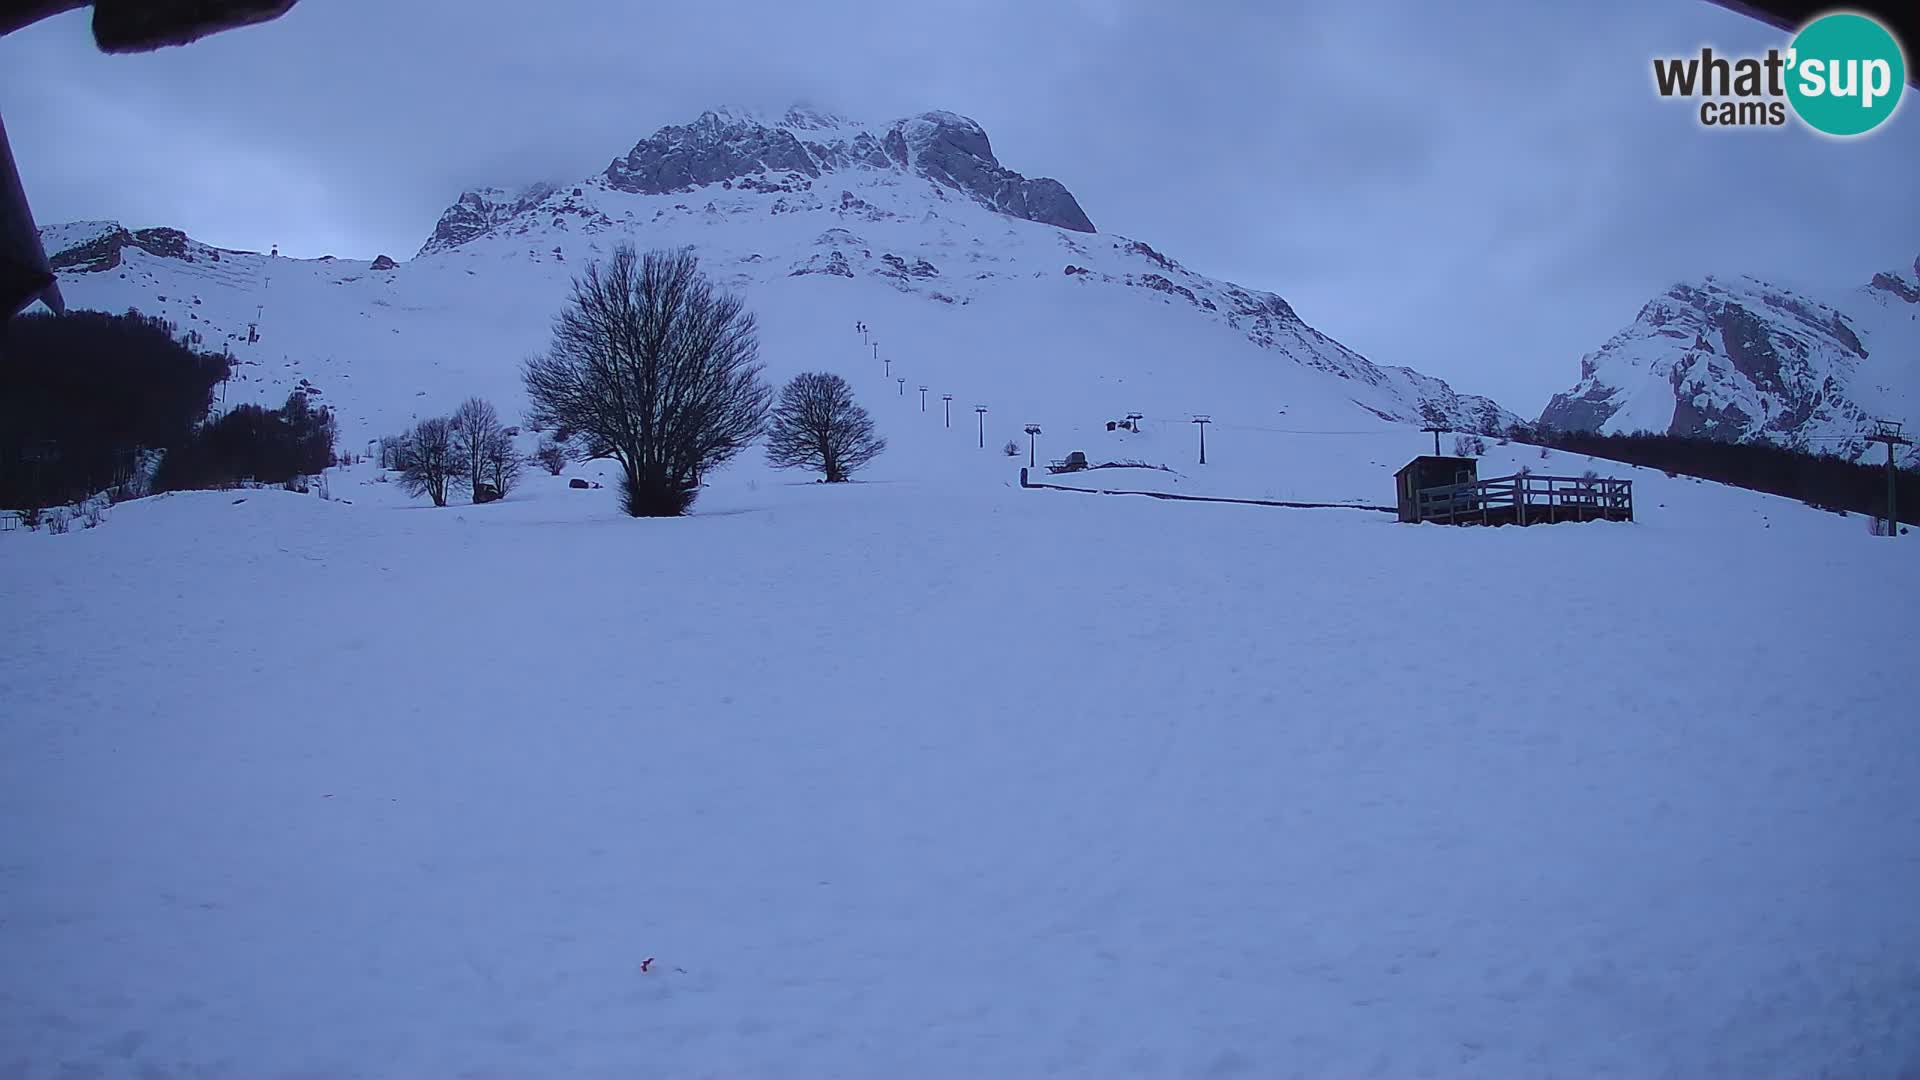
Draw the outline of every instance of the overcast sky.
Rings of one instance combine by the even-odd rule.
[[[1065,182],[1100,229],[1145,240],[1196,271],[1279,292],[1313,325],[1379,362],[1413,365],[1530,416],[1578,377],[1577,362],[1674,281],[1715,271],[1834,287],[1865,282],[1875,270],[1911,267],[1920,247],[1920,113],[1913,90],[1891,122],[1862,140],[1827,140],[1801,128],[1705,131],[1690,106],[1653,95],[1652,56],[1766,49],[1785,35],[1698,0],[1486,0],[1456,7],[1417,0],[1328,0],[1311,13],[1282,12],[1269,0],[1036,0],[638,5],[562,0],[527,5],[478,0],[304,0],[280,20],[148,55],[103,57],[92,48],[85,12],[60,16],[0,40],[0,104],[35,214],[43,224],[82,218],[176,227],[212,244],[306,256],[410,257],[463,187],[586,177],[657,128],[726,102],[778,109],[797,99],[875,122],[939,107],[982,122],[1003,165]]]

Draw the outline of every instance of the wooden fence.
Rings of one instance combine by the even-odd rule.
[[[1417,521],[1459,525],[1538,524],[1600,520],[1633,521],[1632,481],[1612,478],[1549,476],[1525,473],[1423,489],[1416,494],[1415,509]]]

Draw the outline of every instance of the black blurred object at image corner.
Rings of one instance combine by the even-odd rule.
[[[25,197],[24,189],[6,136],[4,119],[0,117],[0,338],[4,338],[5,324],[37,299],[57,313],[64,311],[64,302],[49,263]]]
[[[275,19],[289,11],[297,0],[0,0],[0,36],[55,15],[91,5],[93,34],[98,49],[110,53],[140,52],[188,44],[208,35]]]
[[[1907,64],[1906,75],[1909,84],[1920,88],[1920,58],[1914,54],[1920,46],[1920,4],[1912,0],[1868,0],[1864,2],[1821,0],[1708,0],[1716,5],[1787,31],[1796,30],[1818,16],[1837,11],[1851,11],[1873,17],[1892,32],[1905,51]]]

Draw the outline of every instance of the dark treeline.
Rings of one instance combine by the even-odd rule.
[[[1740,443],[1656,434],[1605,434],[1547,431],[1514,431],[1516,440],[1581,454],[1688,475],[1799,500],[1818,507],[1885,517],[1887,498],[1885,460],[1854,462],[1765,443]],[[1899,520],[1920,525],[1920,473],[1902,468],[1896,472]]]
[[[177,337],[174,325],[130,311],[122,315],[75,310],[65,315],[25,314],[7,323],[0,358],[0,507],[24,510],[74,503],[106,490],[115,500],[145,493],[135,474],[143,452],[162,452],[152,490],[216,487],[245,478],[276,483],[319,472],[332,464],[335,423],[328,409],[311,407],[305,395],[296,392],[277,410],[244,404],[209,424],[214,388],[231,375],[228,357],[197,352]]]
[[[169,323],[130,312],[126,316],[78,310],[62,316],[35,314],[18,316],[5,326],[6,340],[0,355],[0,507],[36,508],[74,501],[125,482],[140,450],[173,448],[185,444],[210,407],[213,388],[230,374],[225,357],[197,353],[177,340]]]
[[[202,426],[192,436],[165,456],[154,479],[154,491],[217,488],[248,479],[265,483],[281,483],[303,475],[317,474],[332,465],[336,425],[330,409],[311,407],[305,394],[294,392],[278,410],[250,404],[237,406],[215,421]]]

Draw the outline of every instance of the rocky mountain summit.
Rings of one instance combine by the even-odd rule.
[[[1874,418],[1914,420],[1920,389],[1913,350],[1920,342],[1920,261],[1911,272],[1876,273],[1870,283],[1825,301],[1748,275],[1680,283],[1646,305],[1629,326],[1581,360],[1579,384],[1552,399],[1539,420],[1565,430],[1613,432],[1646,431],[1738,441],[1762,441],[1851,457],[1862,454]]]
[[[554,191],[554,184],[537,183],[516,189],[490,187],[464,192],[441,216],[432,234],[417,253],[424,255],[455,248],[536,206]]]
[[[1097,230],[1069,191],[1055,179],[1026,177],[1002,165],[994,155],[987,134],[977,122],[950,112],[929,112],[895,122],[882,129],[869,129],[838,116],[795,108],[771,122],[744,110],[707,111],[691,124],[665,126],[608,166],[603,176],[613,189],[640,194],[682,193],[707,184],[790,185],[800,177],[813,182],[827,174],[859,169],[896,170],[922,176],[966,194],[997,213],[1089,234]]]
[[[253,254],[212,247],[193,240],[178,229],[159,227],[130,230],[114,222],[79,222],[42,229],[43,244],[48,252],[51,267],[57,272],[96,273],[111,270],[121,265],[123,254],[130,247],[158,257],[176,259],[189,263],[205,261],[219,262],[223,256]]]

